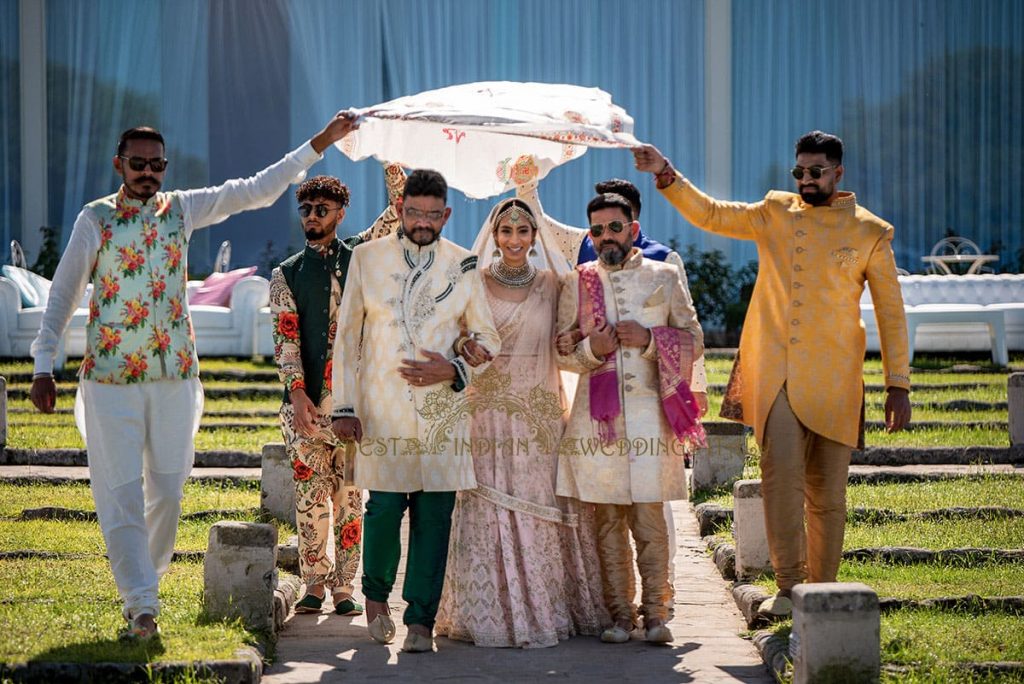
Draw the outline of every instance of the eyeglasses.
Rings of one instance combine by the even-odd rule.
[[[621,222],[623,221],[614,220],[604,224],[595,224],[590,226],[590,233],[595,238],[601,237],[606,227],[613,233],[617,234],[622,232],[628,224]]]
[[[155,173],[162,173],[166,168],[169,161],[165,158],[157,158],[127,157],[123,155],[118,155],[121,159],[126,160],[130,169],[137,172],[141,172],[145,170],[147,166]]]
[[[425,219],[431,222],[439,222],[444,216],[444,212],[439,210],[423,211],[413,208],[407,207],[404,210],[404,214],[411,220],[416,220]]]
[[[792,176],[797,180],[803,180],[806,171],[810,174],[811,178],[816,180],[821,178],[826,169],[833,169],[837,167],[835,165],[825,166],[812,166],[807,168],[797,165],[792,168],[791,171]]]
[[[315,213],[318,218],[325,218],[330,212],[340,210],[342,207],[330,207],[324,203],[314,205],[310,203],[303,203],[298,206],[297,210],[302,218],[307,218],[311,213]]]

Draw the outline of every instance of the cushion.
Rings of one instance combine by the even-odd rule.
[[[225,307],[229,306],[232,289],[242,279],[255,274],[257,267],[252,266],[245,268],[237,269],[223,273],[214,273],[204,280],[202,284],[189,300],[190,305],[211,305]]]
[[[10,265],[3,265],[1,270],[4,276],[14,283],[20,294],[22,306],[26,308],[30,307],[45,306],[48,299],[51,282],[37,274],[22,268]]]

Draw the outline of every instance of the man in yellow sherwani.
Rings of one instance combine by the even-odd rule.
[[[558,361],[561,368],[581,374],[559,456],[557,494],[596,504],[598,555],[601,561],[604,601],[615,623],[601,634],[602,641],[613,643],[628,641],[637,621],[633,557],[629,541],[630,530],[637,544],[637,565],[642,579],[641,612],[648,642],[664,643],[674,639],[666,623],[670,590],[668,575],[668,536],[662,503],[686,498],[683,439],[702,438],[697,404],[689,387],[694,362],[703,352],[703,335],[691,301],[676,265],[649,259],[633,244],[639,230],[631,204],[619,194],[603,193],[591,200],[587,212],[598,261],[581,265],[564,280],[558,308]]]
[[[743,331],[740,348],[721,414],[752,427],[761,448],[762,489],[770,557],[779,591],[761,605],[761,613],[776,616],[791,614],[790,590],[798,583],[835,581],[841,557],[846,513],[845,492],[852,449],[862,444],[864,391],[862,381],[865,334],[858,307],[865,283],[870,287],[879,328],[886,389],[885,416],[889,431],[901,430],[910,420],[908,347],[905,315],[892,247],[893,227],[857,204],[854,194],[836,189],[844,171],[842,141],[835,136],[814,130],[797,140],[794,176],[798,193],[771,191],[758,203],[724,202],[708,197],[686,180],[656,148],[647,145],[634,150],[637,170],[652,172],[663,195],[694,225],[717,234],[756,241],[759,254],[759,273]]]
[[[401,522],[406,508],[410,510],[410,536],[403,598],[409,603],[403,619],[409,630],[402,649],[409,652],[433,651],[432,632],[444,576],[455,491],[476,487],[470,451],[458,437],[467,414],[462,391],[488,364],[473,369],[459,357],[446,358],[459,336],[462,323],[492,358],[501,347],[472,253],[439,236],[452,210],[446,206],[447,184],[440,173],[423,169],[411,172],[397,207],[403,223],[397,235],[362,244],[353,250],[338,318],[339,332],[333,358],[333,429],[339,438],[360,441],[355,464],[355,485],[370,490],[364,518],[363,586],[370,637],[389,644],[396,634],[387,603],[399,567]]]

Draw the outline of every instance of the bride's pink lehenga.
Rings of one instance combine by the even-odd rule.
[[[453,517],[445,582],[435,629],[438,634],[488,647],[549,647],[574,634],[596,635],[610,621],[602,603],[599,566],[594,543],[592,506],[555,496],[557,452],[564,425],[565,403],[554,358],[553,342],[559,278],[552,271],[540,271],[531,285],[522,291],[506,290],[485,277],[487,296],[502,343],[502,352],[476,380],[466,395],[472,411],[470,434],[478,489],[459,492]]]

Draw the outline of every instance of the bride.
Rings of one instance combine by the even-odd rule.
[[[556,245],[566,237],[557,233],[539,236],[537,212],[521,199],[511,197],[495,205],[474,248],[484,264],[479,271],[502,343],[500,353],[467,391],[471,412],[470,439],[478,488],[458,493],[453,517],[448,562],[436,628],[438,634],[488,647],[549,647],[574,634],[597,634],[609,620],[602,603],[598,562],[594,545],[591,507],[555,496],[557,454],[566,415],[566,403],[553,347],[560,272],[568,272],[570,244]],[[475,365],[485,360],[484,352],[472,339],[460,338],[455,351]],[[497,246],[492,255],[487,254],[490,243]]]

